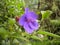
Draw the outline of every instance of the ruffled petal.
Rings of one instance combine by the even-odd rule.
[[[38,17],[38,15],[33,12],[30,12],[26,14],[27,16],[27,18],[37,19]]]
[[[28,23],[27,25],[27,21],[26,23],[25,21],[24,28],[27,33],[32,33],[34,31],[29,25]]]
[[[24,15],[20,17],[19,21],[19,25],[23,26],[25,22],[25,15]]]
[[[31,22],[29,23],[30,27],[34,29],[35,30],[36,30],[40,27],[39,26],[38,22],[34,21],[35,22]]]

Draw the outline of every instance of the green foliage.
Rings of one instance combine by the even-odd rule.
[[[48,10],[46,11],[41,11],[42,17],[42,21],[44,19],[49,18],[49,17],[52,13],[53,12]]]
[[[8,9],[8,13],[11,15],[21,15],[23,13],[23,9],[24,3],[20,0],[7,0],[6,3],[6,5]]]

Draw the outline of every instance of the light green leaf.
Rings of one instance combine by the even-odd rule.
[[[42,17],[42,19],[49,18],[49,17],[52,13],[53,12],[48,10],[46,11],[41,11]]]
[[[8,22],[10,25],[14,25],[16,21],[14,20],[16,19],[9,18]]]
[[[40,30],[39,32],[38,30],[38,34],[42,34],[46,35],[57,38],[60,38],[60,36],[52,33]]]

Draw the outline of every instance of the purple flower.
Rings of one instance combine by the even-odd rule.
[[[27,33],[31,33],[36,30],[38,29],[39,25],[37,21],[36,21],[38,17],[33,11],[29,11],[29,8],[25,8],[25,13],[20,17],[19,21],[19,25],[23,26],[23,27]]]

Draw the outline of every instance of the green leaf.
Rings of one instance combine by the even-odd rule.
[[[6,38],[8,37],[9,32],[2,27],[1,29],[0,27],[0,36],[5,39]]]
[[[48,10],[46,11],[41,11],[42,17],[42,19],[49,18],[49,17],[52,13],[53,12]]]
[[[40,30],[39,32],[38,30],[38,34],[42,34],[46,35],[57,38],[60,38],[60,36],[52,33]]]
[[[57,20],[50,20],[51,24],[54,25],[58,25],[56,26],[60,25],[60,20],[59,19]]]
[[[16,19],[9,18],[8,22],[10,25],[14,25],[16,21],[14,20]]]
[[[30,37],[35,40],[40,40],[41,42],[41,40],[38,36],[34,35]]]

